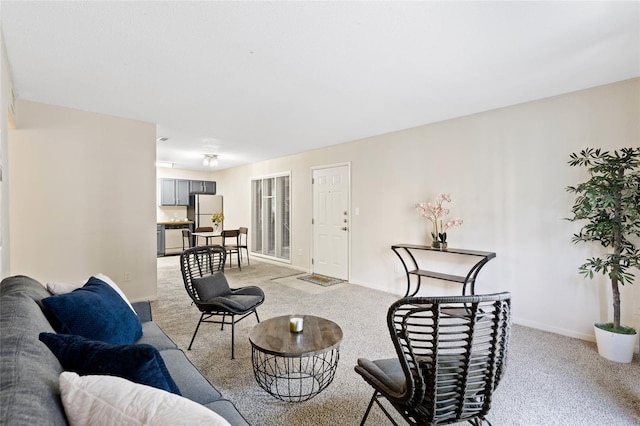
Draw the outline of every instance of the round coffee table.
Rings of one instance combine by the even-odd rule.
[[[339,346],[343,337],[342,329],[334,322],[323,318],[307,315],[295,315],[303,318],[303,332],[295,333],[290,331],[290,319],[294,315],[288,315],[268,319],[258,324],[251,330],[249,338],[252,346],[252,363],[256,380],[261,387],[275,397],[288,402],[297,402],[309,400],[326,388],[333,380],[339,360]]]

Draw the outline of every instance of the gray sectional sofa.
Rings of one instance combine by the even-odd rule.
[[[55,333],[43,311],[41,300],[51,295],[43,285],[28,276],[14,276],[3,279],[0,285],[0,425],[63,425],[67,423],[58,385],[59,376],[63,369],[57,358],[39,339],[40,332]],[[231,402],[222,398],[220,393],[211,384],[191,363],[185,355],[152,320],[150,304],[146,302],[132,304],[142,324],[143,336],[135,343],[147,343],[158,349],[165,364],[184,397],[201,404],[221,415],[232,425],[249,425]]]

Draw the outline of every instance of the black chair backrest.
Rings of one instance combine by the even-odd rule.
[[[389,329],[407,381],[407,388],[398,401],[403,408],[405,418],[415,419],[417,424],[449,423],[486,415],[490,408],[492,394],[503,374],[506,364],[508,343],[510,332],[510,292],[488,295],[431,297],[409,297],[400,299],[390,307],[387,318]]]
[[[189,295],[195,303],[200,302],[199,297],[193,286],[192,282],[193,278],[198,278],[210,275],[219,271],[224,272],[224,268],[226,257],[226,249],[218,244],[213,246],[200,246],[187,249],[180,255],[180,265],[185,287]]]
[[[223,230],[221,234],[221,235],[223,239],[223,244],[226,244],[226,239],[229,238],[233,238],[235,239],[234,244],[238,245],[239,241],[239,236],[240,234],[238,229],[234,229],[236,230]]]
[[[213,227],[200,227],[196,228],[195,232],[212,232],[214,231]]]

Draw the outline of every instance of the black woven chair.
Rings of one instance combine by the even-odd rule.
[[[399,358],[371,361],[359,358],[355,369],[374,389],[374,393],[360,425],[364,425],[375,401],[393,424],[397,424],[379,399],[385,397],[409,424],[416,425],[448,424],[463,421],[476,425],[482,425],[489,410],[493,393],[505,371],[510,327],[510,292],[488,295],[433,297],[409,297],[400,299],[388,309],[387,324]]]
[[[193,302],[201,312],[201,315],[188,348],[190,350],[202,322],[221,324],[221,331],[226,323],[232,326],[231,347],[231,358],[234,359],[235,324],[250,315],[255,313],[256,319],[260,322],[256,308],[264,302],[264,292],[257,286],[248,286],[236,289],[230,289],[224,273],[224,268],[226,257],[226,249],[221,246],[198,246],[183,251],[180,258],[180,262],[183,279],[186,289]],[[221,315],[222,319],[210,319]]]

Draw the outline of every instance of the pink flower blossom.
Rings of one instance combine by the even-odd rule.
[[[444,218],[451,212],[441,204],[445,202],[451,202],[451,198],[450,194],[442,193],[439,195],[434,203],[428,202],[423,202],[415,204],[416,212],[433,223],[433,230],[432,235],[435,241],[446,242],[446,230],[453,227],[460,226],[463,224],[463,219],[457,218],[452,220],[444,221]]]

